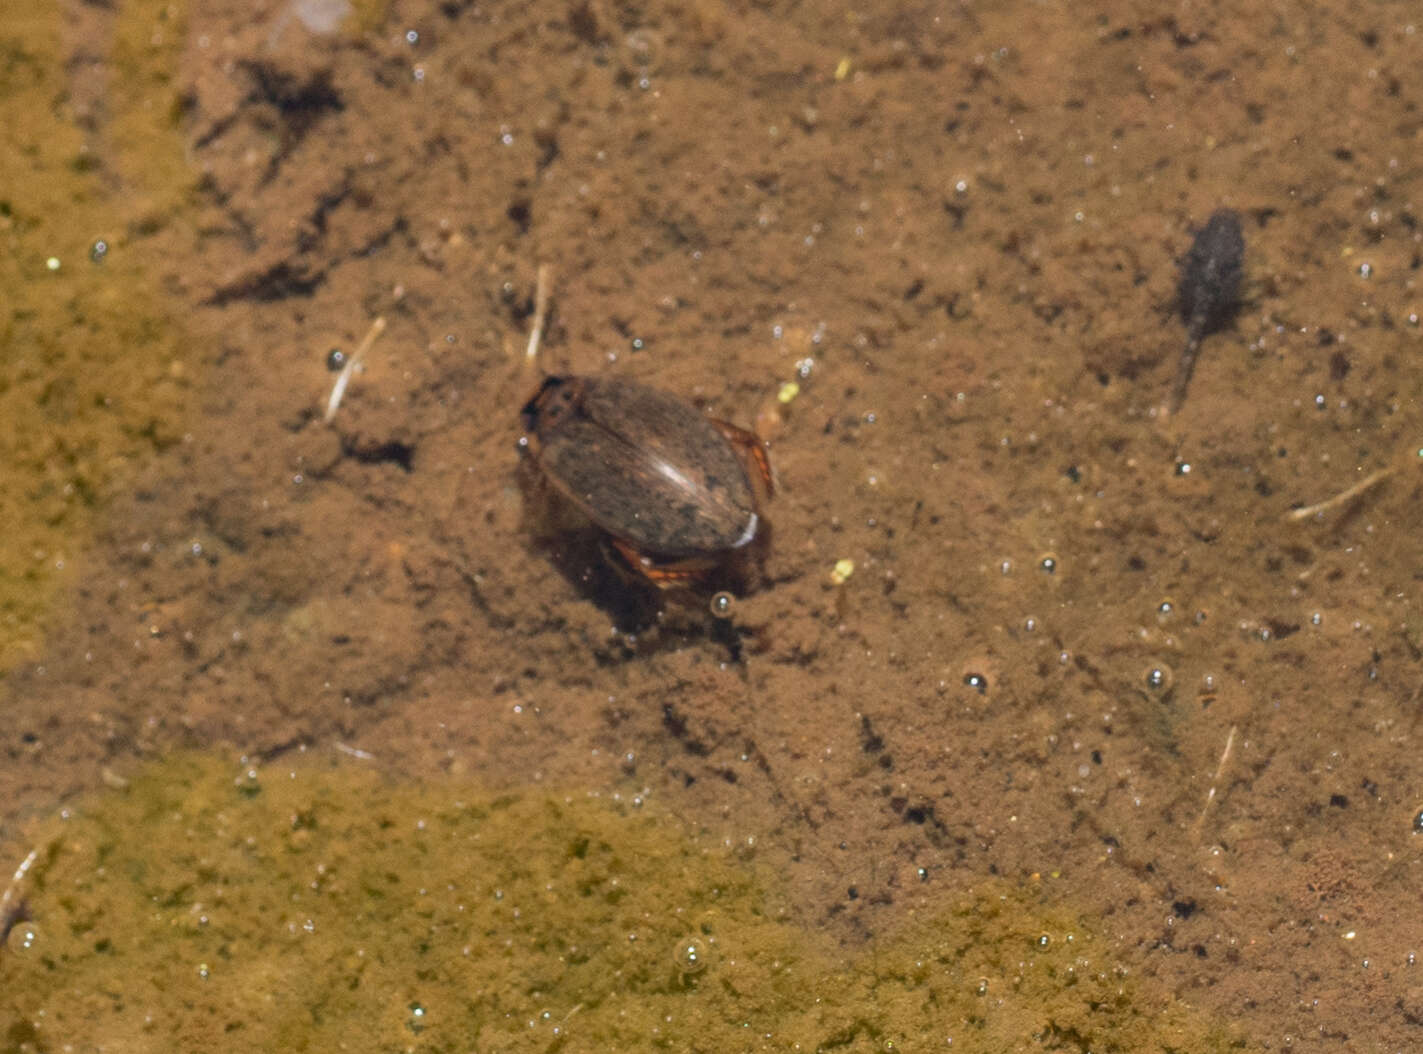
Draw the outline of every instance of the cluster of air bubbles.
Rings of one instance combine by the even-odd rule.
[[[661,37],[656,31],[646,27],[642,27],[629,32],[624,38],[620,49],[619,58],[623,73],[644,91],[651,87],[651,78],[661,67],[665,53],[665,45]]]
[[[3,946],[4,950],[14,955],[19,955],[31,952],[38,948],[41,942],[41,930],[30,920],[22,917],[12,928]]]
[[[709,949],[707,943],[698,937],[693,936],[685,938],[678,942],[673,951],[673,964],[684,981],[701,973],[707,968]]]

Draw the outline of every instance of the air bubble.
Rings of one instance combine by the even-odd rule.
[[[1174,673],[1170,667],[1163,663],[1156,663],[1149,667],[1144,676],[1144,684],[1149,691],[1158,696],[1163,696],[1169,692],[1174,685]]]

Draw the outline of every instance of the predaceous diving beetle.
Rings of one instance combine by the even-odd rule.
[[[565,376],[547,376],[521,410],[526,434],[520,444],[544,480],[606,536],[614,551],[632,572],[659,586],[700,583],[717,576],[745,580],[770,534],[762,509],[774,490],[767,446],[754,434],[708,416],[681,398],[629,379]]]

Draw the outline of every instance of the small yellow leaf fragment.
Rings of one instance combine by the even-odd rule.
[[[834,72],[834,77],[836,81],[842,81],[846,79],[851,71],[851,59],[847,56],[841,58]]]
[[[786,405],[792,402],[800,393],[800,387],[797,382],[792,381],[782,383],[779,388],[777,395],[777,400],[781,405]]]
[[[838,586],[843,585],[854,572],[856,563],[850,558],[842,558],[836,562],[830,574],[830,580],[832,584]]]

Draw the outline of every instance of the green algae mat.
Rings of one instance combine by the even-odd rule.
[[[50,603],[84,549],[103,496],[128,474],[128,465],[181,438],[184,395],[188,384],[185,348],[154,273],[151,238],[175,217],[193,181],[183,157],[172,72],[182,35],[180,5],[131,0],[114,7],[111,38],[88,43],[110,61],[100,106],[77,101],[70,80],[64,14],[59,4],[7,5],[0,27],[0,371],[0,602],[0,673],[34,654]]]
[[[1238,1049],[1226,1035],[1115,967],[1107,945],[1070,913],[1042,906],[1040,893],[998,886],[917,914],[901,931],[848,954],[790,922],[783,892],[732,847],[626,802],[542,791],[493,796],[459,784],[396,785],[353,765],[245,768],[189,756],[144,769],[125,787],[78,804],[36,831],[37,854],[11,900],[27,904],[0,954],[0,1050],[239,1051],[928,1051],[1211,1052]]]

